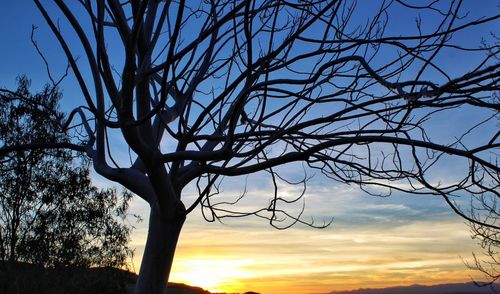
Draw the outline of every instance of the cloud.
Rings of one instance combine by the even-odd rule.
[[[202,286],[208,289],[241,292],[252,290],[264,293],[306,293],[367,287],[468,281],[471,273],[467,271],[460,257],[467,257],[478,248],[470,237],[462,219],[452,213],[441,197],[429,196],[413,196],[396,193],[392,196],[383,198],[365,195],[358,187],[335,183],[320,177],[311,180],[305,195],[305,218],[313,217],[318,222],[327,221],[335,217],[333,225],[323,230],[314,229],[300,225],[284,231],[277,231],[260,218],[223,219],[223,223],[206,223],[197,209],[189,216],[180,238],[172,273],[172,280]],[[220,199],[229,200],[241,194],[246,180],[247,195],[236,208],[247,211],[268,205],[273,196],[269,180],[260,175],[248,177],[229,178],[221,191]],[[145,221],[134,234],[134,243],[138,248],[135,263],[138,267],[147,230]],[[301,186],[280,186],[283,197],[293,197],[301,192]],[[141,202],[133,204],[132,208],[141,211],[147,211],[147,205]],[[198,197],[192,187],[185,191],[188,199]],[[301,208],[291,206],[287,208],[294,212]]]
[[[460,258],[476,248],[474,243],[469,237],[463,223],[458,219],[445,219],[440,222],[423,219],[405,224],[376,224],[338,229],[317,230],[301,227],[297,227],[281,232],[271,229],[264,224],[248,226],[244,220],[228,221],[229,225],[200,223],[196,221],[189,221],[180,240],[173,271],[180,274],[172,276],[185,279],[184,283],[196,278],[182,273],[193,267],[190,260],[198,260],[199,271],[223,268],[232,273],[232,284],[225,280],[223,288],[242,291],[251,289],[265,293],[305,293],[321,288],[315,285],[323,285],[323,290],[343,289],[350,284],[352,288],[373,285],[398,285],[406,283],[422,283],[438,281],[438,277],[447,281],[453,276],[456,281],[468,280],[468,274]],[[406,210],[406,207],[388,205],[386,209]],[[226,262],[223,267],[220,262]]]

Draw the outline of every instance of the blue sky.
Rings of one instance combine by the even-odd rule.
[[[299,225],[287,231],[279,232],[269,227],[266,221],[255,218],[227,220],[222,223],[206,223],[199,212],[190,215],[179,244],[171,280],[194,284],[212,289],[254,290],[269,293],[270,289],[288,289],[292,284],[298,293],[417,283],[431,284],[455,281],[467,281],[473,273],[466,270],[460,257],[469,258],[472,251],[479,249],[470,237],[462,219],[452,213],[441,198],[426,196],[413,196],[397,193],[387,198],[367,196],[358,187],[338,184],[318,174],[310,180],[306,196],[306,215],[314,218],[316,222],[327,222],[334,216],[333,225],[321,231]],[[66,63],[61,51],[33,3],[26,0],[0,2],[0,37],[3,41],[0,47],[0,87],[14,88],[16,75],[25,74],[32,80],[34,91],[48,81],[44,64],[30,41],[31,27],[37,25],[36,38],[56,77],[63,73]],[[271,197],[272,189],[270,180],[264,175],[253,175],[248,177],[228,178],[224,183],[222,196],[230,198],[243,192],[242,182],[246,181],[250,201],[241,209],[251,209],[259,200],[265,207]],[[436,139],[453,136],[453,131],[466,121],[478,118],[465,110],[435,121],[441,127],[432,134]],[[64,97],[60,104],[66,112],[84,102],[72,75],[61,84]],[[414,19],[403,13],[395,14],[390,20],[388,34],[399,35],[414,30]],[[472,56],[457,55],[450,51],[440,59],[443,68],[452,73],[460,73],[465,58],[470,65],[475,62]],[[498,9],[496,1],[471,1],[465,1],[466,10],[471,10],[471,16],[487,15]],[[137,248],[134,266],[138,269],[146,232],[147,223],[138,223],[131,243]],[[456,43],[467,42],[476,43],[495,28],[482,28],[457,36]],[[444,179],[454,177],[453,170],[463,162],[450,160],[434,173]],[[147,204],[136,198],[132,204],[132,210],[147,219]],[[116,136],[116,157],[120,162],[128,162],[127,151]],[[292,178],[301,178],[301,165],[294,165],[283,170]],[[196,198],[194,187],[189,187],[186,192],[187,202]],[[113,184],[95,175],[97,185],[107,186]],[[375,1],[359,1],[359,5],[365,5],[367,14]],[[294,187],[287,187],[282,193],[301,193]],[[482,140],[481,136],[472,136],[470,140]],[[207,273],[206,268],[214,269]],[[119,59],[119,53],[114,58]]]

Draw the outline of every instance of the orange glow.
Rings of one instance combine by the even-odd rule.
[[[183,258],[176,260],[175,269],[171,276],[171,280],[174,281],[184,283],[189,285],[201,287],[212,292],[235,292],[239,290],[241,286],[237,281],[240,279],[254,278],[255,274],[244,269],[246,262],[235,260],[230,261],[224,260],[219,260],[207,257],[200,257],[192,256],[185,259]]]
[[[471,239],[465,224],[458,217],[435,221],[422,219],[404,223],[383,223],[370,226],[342,226],[321,230],[297,227],[284,231],[277,231],[261,223],[234,222],[227,225],[206,223],[196,218],[188,219],[180,238],[170,278],[171,282],[178,282],[201,287],[212,292],[241,293],[253,291],[265,294],[282,294],[326,293],[336,290],[349,290],[361,288],[378,288],[416,284],[429,285],[448,283],[469,282],[477,273],[466,268],[461,258],[470,260],[471,252],[479,250],[476,241]],[[136,270],[139,268],[146,230],[135,230],[132,246],[137,248],[134,262]]]

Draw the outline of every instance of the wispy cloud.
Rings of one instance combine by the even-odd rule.
[[[414,284],[430,284],[468,281],[474,273],[467,270],[460,257],[468,258],[471,252],[479,249],[469,235],[463,220],[452,214],[441,198],[429,196],[417,196],[411,197],[397,194],[387,198],[367,196],[355,187],[344,185],[321,185],[321,179],[315,179],[314,184],[309,186],[306,195],[306,214],[319,221],[335,217],[333,226],[320,230],[298,225],[286,231],[276,231],[260,218],[224,219],[224,223],[206,223],[198,210],[189,216],[180,239],[170,280],[201,286],[211,290],[244,292],[250,290],[266,293],[325,293],[332,290]],[[269,183],[248,181],[247,198],[239,208],[250,210],[269,201]],[[144,222],[134,233],[133,244],[141,253],[147,230]],[[240,194],[242,190],[230,183],[221,195],[228,198]],[[148,208],[141,202],[134,202],[131,209],[146,212]],[[300,187],[287,187],[283,192],[292,195],[299,191]],[[135,256],[135,264],[138,269],[141,255]]]

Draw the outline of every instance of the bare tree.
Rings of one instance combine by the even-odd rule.
[[[471,202],[470,215],[476,222],[468,222],[472,235],[472,237],[477,240],[482,249],[480,254],[473,253],[473,262],[464,262],[468,267],[481,273],[485,281],[473,281],[479,286],[487,286],[494,285],[500,278],[500,235],[500,230],[493,226],[485,226],[481,224],[486,222],[497,226],[500,219],[500,211],[497,206],[496,199],[496,195],[482,194],[471,197]]]
[[[268,219],[271,225],[281,229],[298,222],[315,226],[301,217],[301,210],[296,214],[286,210],[287,204],[298,201],[304,192],[291,199],[279,192],[283,184],[307,184],[307,177],[295,183],[279,174],[280,166],[302,161],[305,170],[317,170],[334,181],[356,185],[374,195],[389,195],[394,191],[442,196],[453,211],[466,219],[484,227],[497,229],[499,224],[471,217],[460,200],[465,195],[491,195],[496,202],[498,196],[499,172],[497,154],[499,146],[498,113],[498,45],[494,37],[483,31],[498,26],[498,14],[478,17],[463,10],[462,1],[422,1],[415,5],[402,0],[389,1],[357,1],[211,0],[200,1],[114,0],[83,0],[70,4],[62,0],[47,1],[34,0],[63,50],[79,85],[86,105],[75,109],[67,122],[67,127],[80,125],[85,132],[79,143],[42,144],[2,147],[1,152],[25,148],[69,148],[87,152],[99,174],[126,187],[150,204],[149,232],[135,293],[164,293],[179,235],[186,216],[199,206],[207,219],[253,215]],[[267,171],[275,188],[270,204],[253,211],[238,211],[234,202],[218,200],[217,189],[222,178],[239,176]],[[130,151],[130,166],[117,165],[112,155],[117,146],[108,139],[108,132],[120,132]],[[192,203],[187,203],[182,191],[189,183],[198,185],[199,197]],[[483,33],[483,43],[468,42],[464,35]],[[453,117],[469,114],[467,121],[457,123]],[[79,43],[69,40],[68,26]],[[442,175],[443,168],[448,168],[450,175]],[[401,23],[415,19],[411,26]]]

